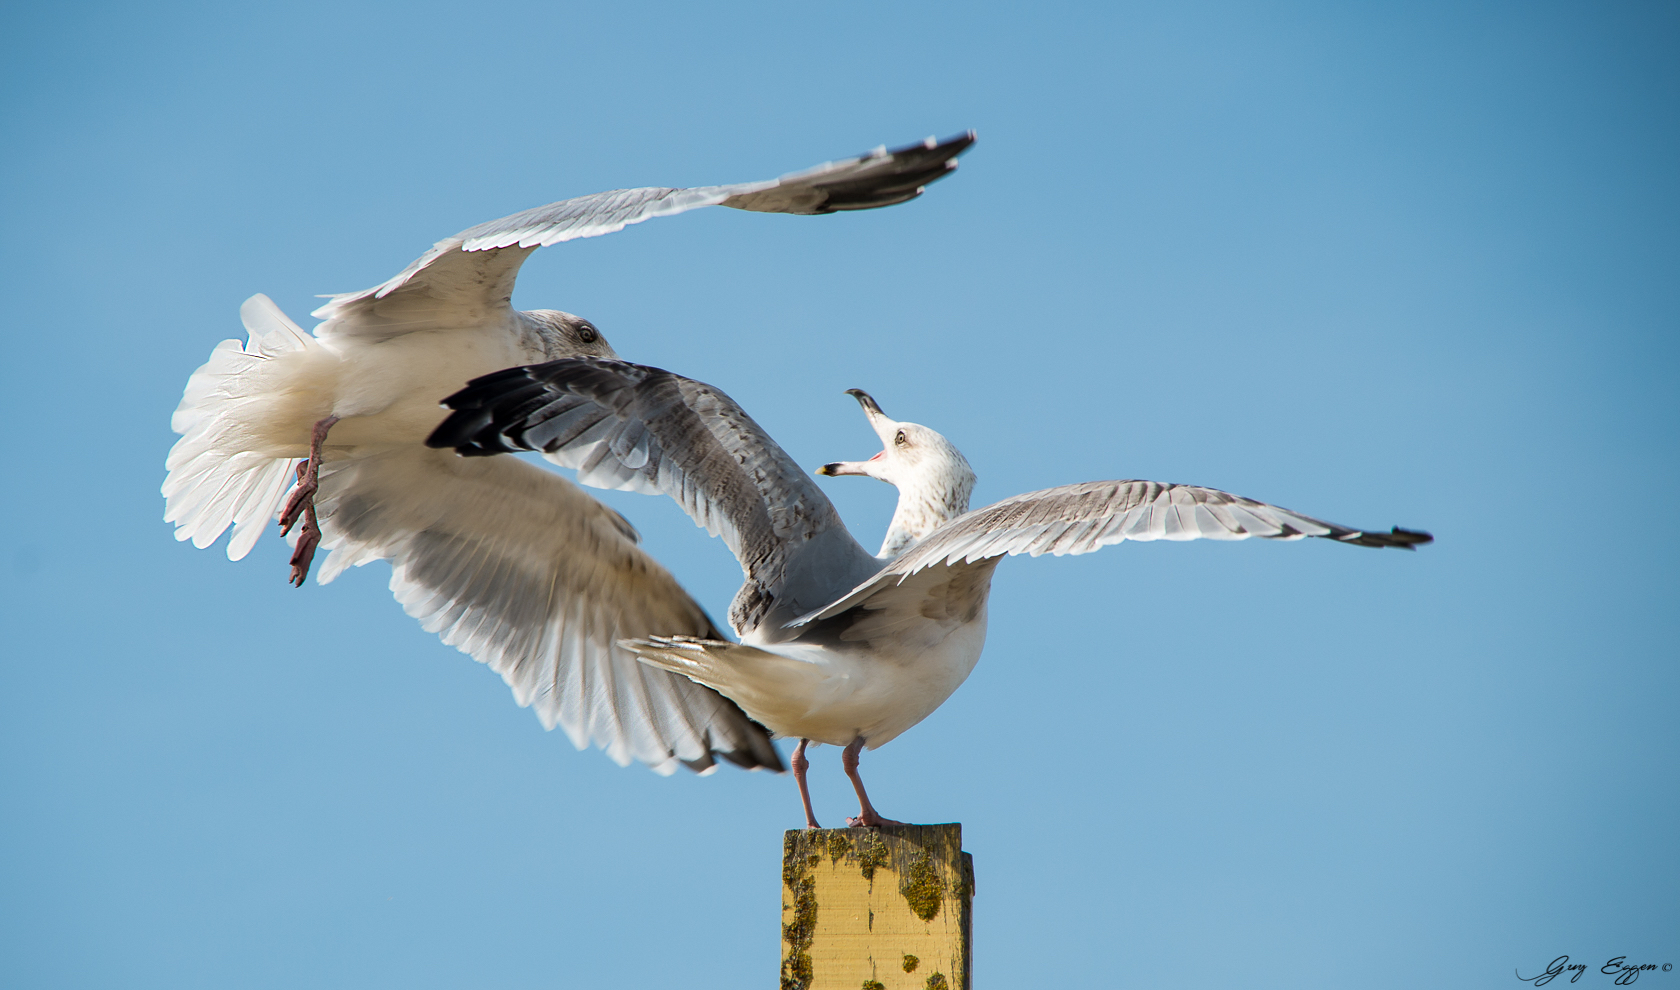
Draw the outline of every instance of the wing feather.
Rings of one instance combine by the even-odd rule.
[[[880,566],[847,532],[833,506],[813,481],[731,398],[710,386],[654,368],[594,358],[571,358],[483,376],[444,402],[456,411],[428,438],[429,446],[454,448],[469,456],[535,449],[562,466],[575,468],[582,484],[669,495],[701,526],[723,539],[742,565],[746,583],[731,609],[730,622],[744,636],[774,608],[792,617],[843,592]],[[807,553],[820,555],[820,566],[800,567]]]
[[[1019,495],[962,515],[942,526],[911,547],[875,575],[829,605],[799,617],[790,626],[831,618],[928,568],[955,566],[1008,555],[1081,554],[1124,541],[1261,538],[1294,541],[1310,535],[1362,546],[1410,549],[1433,540],[1429,534],[1395,527],[1389,532],[1358,530],[1306,516],[1287,509],[1204,487],[1131,480],[1082,483]]]
[[[639,663],[617,640],[650,635],[718,635],[702,609],[658,563],[641,550],[627,522],[561,477],[516,459],[466,459],[416,446],[368,453],[324,465],[317,505],[329,555],[318,577],[324,584],[348,567],[386,558],[392,563],[392,590],[398,601],[425,629],[500,673],[520,705],[532,707],[548,729],[559,725],[580,749],[594,742],[620,764],[638,760],[665,774],[682,764],[705,772],[721,757],[748,767],[783,768],[766,732],[726,698],[695,682]]]
[[[956,169],[957,159],[976,139],[972,131],[944,142],[927,141],[889,151],[885,149],[765,181],[690,188],[650,187],[606,191],[541,206],[480,224],[440,241],[393,278],[367,290],[334,295],[312,314],[325,322],[316,329],[317,336],[393,336],[418,330],[472,327],[511,314],[511,295],[520,267],[535,248],[577,239],[601,236],[647,220],[716,205],[752,211],[811,215],[883,207],[917,197],[925,186]]]

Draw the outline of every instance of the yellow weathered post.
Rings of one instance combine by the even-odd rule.
[[[791,830],[784,833],[781,990],[970,990],[972,950],[971,905],[974,888],[972,858],[961,849],[961,824],[835,829]]]

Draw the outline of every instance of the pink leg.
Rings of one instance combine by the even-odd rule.
[[[289,581],[294,587],[301,587],[305,581],[322,534],[318,522],[315,506],[312,499],[303,507],[304,526],[300,531],[298,540],[289,563],[292,568]],[[301,474],[303,467],[301,463],[298,468]]]
[[[295,586],[302,587],[321,537],[314,505],[314,496],[318,489],[318,477],[322,448],[328,432],[340,419],[335,416],[330,416],[317,422],[312,429],[310,454],[307,460],[298,464],[297,471],[298,483],[280,516],[281,535],[286,535],[301,516],[305,522],[290,562],[292,567],[290,582]]]
[[[848,825],[855,826],[878,827],[882,825],[903,825],[907,823],[882,818],[871,805],[858,771],[858,758],[865,741],[861,735],[846,747],[842,755],[842,765],[853,785],[860,803],[860,816],[848,819]]]
[[[822,827],[816,822],[807,785],[807,773],[809,764],[804,754],[809,740],[802,738],[794,749],[790,763],[799,791],[804,810],[807,829],[818,829]]]

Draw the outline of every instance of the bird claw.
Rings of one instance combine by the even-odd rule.
[[[306,471],[307,462],[300,462],[297,469],[298,482],[279,518],[282,536],[287,535],[298,520],[306,511],[313,509],[313,498],[318,490],[318,481]]]
[[[872,811],[868,811],[856,817],[847,818],[848,827],[872,827],[877,828],[883,826],[904,826],[910,823],[883,818]]]
[[[301,587],[305,581],[322,534],[318,524],[313,504],[306,505],[303,514],[305,522],[292,556],[290,562],[292,569],[289,581],[294,587]]]

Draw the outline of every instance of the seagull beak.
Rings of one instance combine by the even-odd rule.
[[[853,462],[832,462],[817,468],[817,474],[825,476],[857,475],[875,478],[884,481],[888,480],[881,472],[887,469],[886,449],[865,461]],[[880,436],[884,446],[889,445],[898,426],[896,422],[887,418],[873,398],[861,389],[852,388],[845,391],[858,401],[875,432]]]

